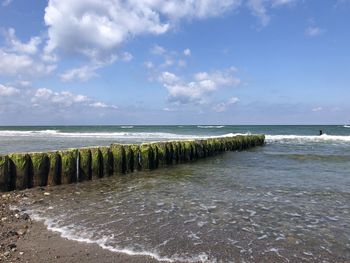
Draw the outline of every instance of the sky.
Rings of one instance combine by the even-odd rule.
[[[0,0],[0,125],[50,125],[189,124],[350,124],[350,0],[131,0]]]

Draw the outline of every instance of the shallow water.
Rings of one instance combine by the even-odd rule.
[[[150,255],[160,260],[172,261],[233,262],[265,262],[270,256],[274,258],[274,262],[346,262],[350,257],[350,143],[345,140],[297,140],[285,137],[277,140],[271,138],[265,146],[242,152],[230,152],[195,162],[173,166],[149,172],[139,172],[123,176],[117,176],[80,184],[60,186],[51,188],[51,195],[44,198],[44,201],[32,203],[31,198],[22,206],[36,218],[45,222],[50,229],[61,232],[63,236],[77,240],[96,243],[105,248],[130,254],[139,254]]]

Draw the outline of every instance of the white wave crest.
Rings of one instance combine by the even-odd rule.
[[[223,128],[226,126],[218,125],[201,125],[197,126],[198,128],[211,129],[215,128],[220,129],[218,128]]]
[[[342,126],[345,128],[350,128],[350,125],[346,125]]]
[[[266,135],[265,138],[267,142],[297,142],[301,143],[306,142],[325,142],[329,141],[342,142],[350,142],[350,136],[334,135],[330,135],[324,134],[320,136],[296,135]]]
[[[134,128],[134,126],[121,126],[122,129],[129,129]]]
[[[179,134],[163,132],[62,132],[58,130],[51,130],[29,131],[20,131],[4,130],[0,132],[0,137],[30,137],[53,138],[89,138],[112,139],[126,139],[155,140],[182,140],[201,139],[217,137],[225,137],[239,135],[246,135],[239,133],[232,133],[221,135],[205,135],[183,134]]]

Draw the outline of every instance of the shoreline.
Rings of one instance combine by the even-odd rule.
[[[39,222],[31,219],[26,213],[22,213],[15,209],[13,210],[9,207],[15,206],[23,199],[29,198],[26,192],[21,192],[1,193],[0,200],[0,209],[1,213],[0,224],[0,261],[3,262],[64,262],[103,262],[107,263],[116,262],[149,263],[160,262],[155,259],[145,256],[133,256],[122,253],[114,252],[102,248],[96,244],[90,244],[83,242],[75,241],[64,238],[57,232],[54,232],[47,229],[43,222]]]
[[[165,261],[159,261],[151,256],[129,255],[125,253],[112,251],[103,248],[96,244],[72,240],[62,237],[60,233],[49,230],[43,222],[33,220],[26,212],[10,208],[16,206],[23,200],[30,200],[34,202],[40,202],[44,199],[46,195],[50,195],[50,187],[45,188],[38,188],[21,191],[16,191],[9,193],[0,193],[0,262],[16,262],[39,263],[53,262],[66,263],[75,263],[82,262],[93,263],[97,262],[106,263],[122,263],[126,262],[135,263],[146,263],[167,262]],[[242,258],[239,252],[234,256],[241,262],[266,262],[270,263],[285,262],[286,258],[271,250],[270,253],[264,253],[256,255],[252,259]],[[289,263],[312,262],[320,262],[304,258],[289,258]],[[349,262],[341,255],[334,255],[331,262]],[[212,261],[203,259],[197,262],[210,262]],[[225,262],[230,262],[229,256]],[[181,261],[171,261],[176,263]],[[194,263],[197,261],[190,261]]]

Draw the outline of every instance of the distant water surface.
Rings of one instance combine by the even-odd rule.
[[[141,126],[121,125],[119,126],[24,126],[18,127],[0,126],[0,153],[39,151],[47,151],[77,147],[96,146],[101,145],[105,146],[114,143],[137,143],[154,141],[175,140],[206,138],[212,136],[224,136],[237,134],[258,133],[267,134],[267,141],[339,141],[350,142],[350,129],[348,125],[328,126],[241,126],[219,125],[169,126]],[[317,136],[322,129],[325,135],[321,137]]]

